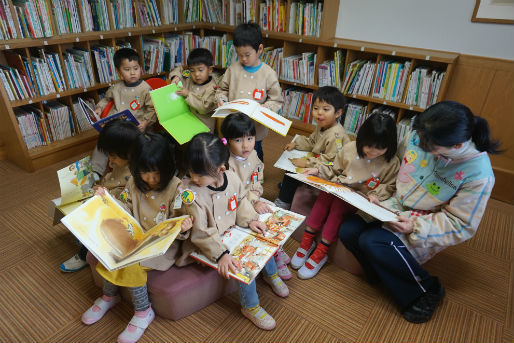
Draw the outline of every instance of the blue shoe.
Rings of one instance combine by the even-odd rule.
[[[75,272],[80,270],[86,267],[88,263],[84,260],[82,260],[77,254],[72,257],[66,261],[61,264],[60,263],[59,269],[63,272]]]

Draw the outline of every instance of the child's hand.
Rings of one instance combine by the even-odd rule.
[[[189,93],[189,90],[185,88],[180,88],[182,89],[177,90],[175,93],[182,96],[187,97]]]
[[[409,234],[413,232],[414,220],[410,218],[405,218],[398,216],[397,215],[398,222],[388,222],[387,225],[390,229],[396,232],[404,234]]]
[[[289,143],[284,146],[284,150],[290,151],[294,149],[296,147],[296,143],[295,142],[291,142]]]
[[[194,219],[194,217],[190,216],[190,217],[185,219],[181,224],[181,233],[185,232],[191,229],[193,225]]]
[[[100,186],[95,189],[95,195],[101,196],[105,196],[107,192],[107,189],[103,187]]]
[[[290,159],[290,160],[294,166],[298,167],[303,168],[307,167],[307,160],[304,158],[292,158],[294,159]]]
[[[317,168],[305,168],[302,173],[302,174],[307,175],[314,175],[314,176],[318,175],[319,171]]]
[[[178,84],[179,81],[180,83],[180,77],[176,75],[172,77],[170,81],[170,82],[174,84]]]
[[[148,125],[148,121],[146,120],[144,120],[139,123],[138,128],[141,132],[144,132],[146,129]]]
[[[379,204],[380,201],[379,200],[378,196],[374,194],[370,194],[368,195],[368,199],[371,203],[375,204]]]
[[[249,225],[250,229],[255,232],[262,234],[263,234],[267,231],[267,227],[266,224],[260,221],[256,220],[255,220],[249,223]]]
[[[223,104],[224,106],[225,101],[222,99],[218,101],[218,107],[222,106]]]
[[[256,212],[260,214],[267,213],[272,213],[273,211],[270,206],[266,203],[261,201],[258,201],[254,203],[253,206]]]
[[[222,256],[222,257],[218,262],[218,273],[222,276],[227,279],[230,277],[229,272],[231,272],[235,274],[238,270],[236,262],[234,258],[229,254],[226,254]]]
[[[100,107],[96,107],[94,111],[95,111],[96,114],[100,117],[100,116],[102,112],[102,108]]]

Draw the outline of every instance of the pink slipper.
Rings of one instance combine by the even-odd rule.
[[[153,320],[155,318],[155,314],[151,306],[147,311],[146,315],[143,317],[138,316],[142,311],[137,311],[125,329],[118,337],[118,343],[136,343],[141,337],[149,325]]]
[[[93,306],[91,307],[83,314],[81,319],[84,324],[90,325],[95,323],[103,317],[108,310],[116,305],[121,300],[119,296],[115,296],[109,301],[104,300],[102,297],[96,299]]]

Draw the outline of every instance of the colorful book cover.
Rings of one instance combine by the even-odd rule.
[[[275,253],[287,240],[290,236],[301,224],[305,218],[304,216],[296,213],[271,206],[274,213],[267,213],[260,215],[259,220],[265,223],[267,227],[267,231],[264,235],[251,231],[251,229],[234,226],[225,231],[222,236],[222,242],[236,261],[239,269],[235,274],[230,273],[231,277],[246,284],[251,283],[264,267],[269,260]],[[211,261],[201,253],[193,252],[190,256],[196,260],[209,266],[217,269],[217,264]]]
[[[99,119],[98,116],[94,110],[90,105],[90,104],[78,97],[79,104],[84,114],[86,114],[86,118],[93,127],[99,132],[100,132],[105,125],[112,120],[116,119],[120,119],[130,121],[134,123],[135,125],[139,125],[139,122],[137,120],[129,110],[125,110],[121,112],[114,114],[108,116],[102,119]]]

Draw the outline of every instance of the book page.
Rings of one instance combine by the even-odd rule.
[[[93,127],[99,132],[101,132],[102,128],[109,122],[116,119],[119,119],[133,122],[135,125],[139,125],[138,121],[130,111],[131,110],[125,110],[111,115],[110,115],[94,123],[93,122]]]
[[[77,201],[91,197],[94,193],[92,187],[95,181],[93,175],[92,166],[90,156],[87,156],[82,159],[73,163],[68,166],[57,171],[61,193],[61,206]]]
[[[249,99],[238,99],[226,103],[216,109],[214,113],[211,117],[218,118],[224,118],[230,114],[234,112],[240,112],[246,114],[251,117],[252,113],[256,111],[256,110],[260,105],[256,101]]]
[[[250,115],[251,118],[279,134],[283,136],[286,136],[292,123],[290,120],[285,118],[265,107],[261,106]]]
[[[285,150],[279,158],[274,165],[274,167],[293,173],[300,173],[304,168],[299,168],[293,165],[290,159],[299,158],[306,158],[314,156],[312,152],[302,151],[294,149],[290,151]]]

